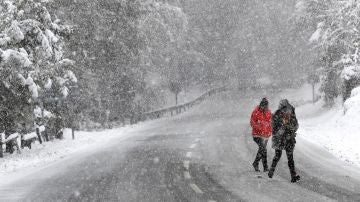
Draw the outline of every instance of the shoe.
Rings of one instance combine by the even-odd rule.
[[[298,182],[300,180],[300,176],[299,175],[295,175],[297,176],[292,177],[291,182],[292,183]]]
[[[259,167],[259,165],[254,162],[253,164],[252,164],[256,172],[260,172]]]
[[[270,170],[268,173],[268,177],[271,178],[273,178],[274,170]]]

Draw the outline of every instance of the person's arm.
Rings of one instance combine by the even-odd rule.
[[[299,126],[298,121],[296,117],[295,111],[293,109],[293,112],[290,117],[290,120],[288,124],[286,124],[286,130],[290,132],[291,133],[296,133],[297,129],[298,131]]]
[[[290,123],[290,130],[294,133],[298,130],[299,126],[298,121],[295,114],[294,114]]]
[[[257,129],[259,126],[258,119],[256,115],[256,111],[254,110],[252,113],[251,117],[250,124],[253,129]]]
[[[281,121],[278,115],[278,114],[275,113],[272,117],[271,121],[273,133],[274,136],[278,131],[280,127],[279,122]]]
[[[272,122],[273,116],[271,110],[269,110],[268,113],[269,114],[269,118],[267,123],[272,129]]]
[[[294,134],[297,130],[298,130],[299,126],[295,111],[295,110],[294,106],[292,109],[291,124],[291,129]]]

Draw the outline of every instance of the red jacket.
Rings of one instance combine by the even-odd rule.
[[[250,124],[252,128],[252,135],[255,137],[259,137],[268,138],[271,136],[272,132],[271,119],[272,115],[270,110],[267,110],[264,112],[260,110],[259,106],[257,106],[252,113],[251,117]]]

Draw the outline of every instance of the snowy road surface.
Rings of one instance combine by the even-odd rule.
[[[63,160],[15,181],[5,187],[0,187],[0,201],[122,201],[126,202],[147,201],[301,201],[360,201],[360,174],[359,169],[337,159],[322,149],[305,141],[299,137],[295,153],[295,160],[298,171],[302,178],[301,183],[291,184],[285,156],[284,154],[273,179],[268,179],[264,173],[260,173],[261,178],[254,172],[251,166],[256,150],[256,146],[250,135],[249,124],[249,115],[260,95],[242,95],[232,96],[230,91],[219,96],[213,97],[202,104],[181,115],[172,118],[153,121],[140,124],[136,130],[132,130],[129,138],[115,141],[105,148]],[[269,162],[273,156],[272,150],[269,154]]]

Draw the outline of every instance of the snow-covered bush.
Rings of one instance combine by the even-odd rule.
[[[64,38],[71,34],[71,27],[66,25],[61,24],[61,21],[50,15],[46,7],[46,1],[34,0],[8,0],[0,2],[0,68],[1,90],[9,92],[5,94],[2,92],[5,102],[1,103],[2,109],[19,118],[18,114],[14,114],[14,109],[23,107],[34,108],[34,104],[42,102],[49,98],[57,99],[62,97],[66,97],[69,91],[67,85],[73,82],[77,82],[76,76],[72,72],[68,64],[70,60],[63,58],[63,50]],[[21,113],[23,117],[29,117],[33,115]],[[14,97],[23,102],[14,102]],[[52,91],[52,94],[46,94],[46,91]],[[23,122],[16,117],[16,122]],[[54,88],[62,89],[60,91]],[[33,112],[30,108],[29,112]]]
[[[342,79],[346,81],[353,79],[359,79],[360,77],[360,65],[355,65],[353,66],[345,66],[341,74]]]
[[[352,90],[350,98],[347,99],[344,104],[345,116],[354,117],[358,117],[360,113],[360,87],[357,87]]]

